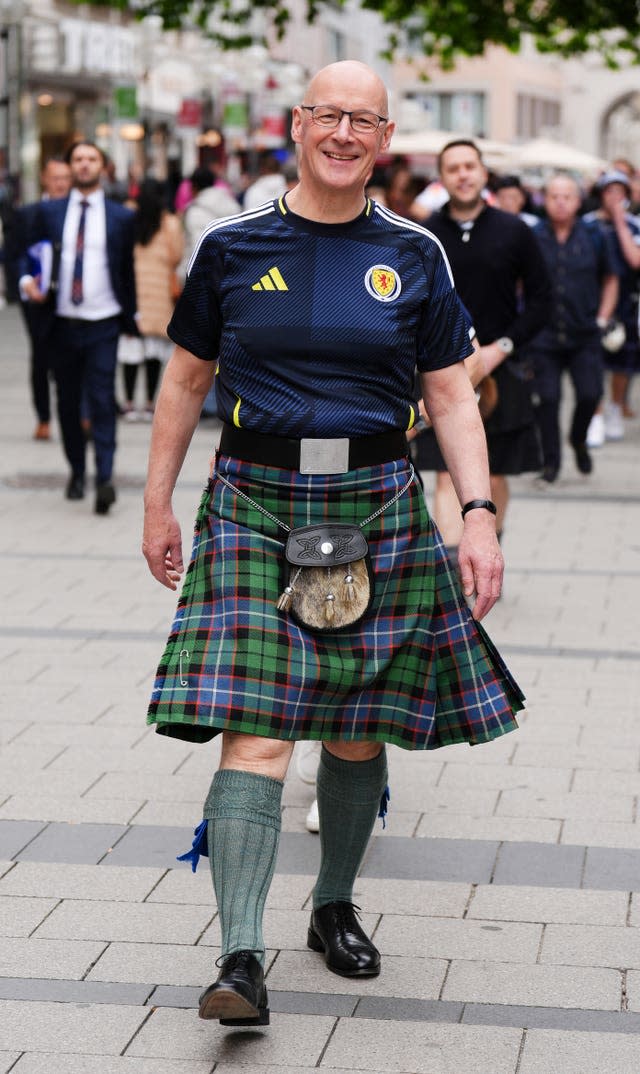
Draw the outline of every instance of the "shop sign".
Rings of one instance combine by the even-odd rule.
[[[202,121],[202,101],[196,98],[183,98],[179,110],[176,121],[178,126],[199,128]]]
[[[137,94],[135,86],[119,86],[114,88],[114,105],[115,117],[119,119],[136,119],[138,115]]]

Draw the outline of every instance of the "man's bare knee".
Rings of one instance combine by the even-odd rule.
[[[350,761],[368,761],[376,758],[384,747],[380,742],[372,741],[346,742],[340,741],[331,741],[323,743],[325,748],[333,755],[340,759]]]
[[[223,736],[220,768],[247,771],[277,779],[284,779],[293,749],[293,743],[248,734],[224,732]]]

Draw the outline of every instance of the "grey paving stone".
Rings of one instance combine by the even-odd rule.
[[[114,1005],[100,1005],[92,1008],[82,1004],[0,1000],[0,1038],[11,1050],[26,1051],[37,1051],[45,1044],[49,1052],[56,1054],[70,1051],[100,1056],[119,1055],[148,1015],[148,1008]]]
[[[104,1056],[74,1055],[67,1053],[52,1054],[48,1053],[28,1053],[21,1057],[19,1066],[15,1068],[16,1074],[212,1074],[213,1067],[210,1059],[204,1062],[155,1059],[148,1060],[124,1056]]]
[[[315,1015],[341,1017],[351,1017],[358,1002],[358,998],[354,996],[337,994],[321,993],[304,993],[281,991],[270,989],[269,994],[270,1011],[280,1013],[292,1013],[300,1015]]]
[[[621,892],[517,886],[494,885],[480,886],[475,890],[467,916],[472,919],[522,921],[564,924],[602,925],[625,925],[628,911],[628,894]]]
[[[61,862],[83,864],[95,864],[106,854],[127,829],[121,825],[49,823],[25,849],[13,856],[19,861]]]
[[[491,878],[499,843],[490,841],[476,842],[467,840],[429,839],[417,840],[392,837],[388,839],[372,840],[360,875],[371,877],[393,877],[402,879],[488,883]]]
[[[417,916],[461,918],[465,912],[472,890],[471,885],[462,883],[387,879],[366,877],[361,875],[357,878],[354,890],[354,901],[370,913],[400,913]]]
[[[199,997],[203,989],[204,982],[199,986],[184,986],[160,985],[153,989],[146,1001],[148,1006],[193,1009],[197,1009]]]
[[[564,966],[512,964],[497,961],[498,955],[491,961],[470,961],[462,958],[451,963],[442,998],[454,1001],[483,1003],[489,996],[494,1003],[549,1007],[561,1007],[615,1011],[620,1009],[622,979],[620,972],[610,969]]]
[[[392,1022],[353,1018],[340,1021],[330,1041],[322,1061],[321,1069],[340,1066],[353,1070],[383,1070],[416,1074],[461,1074],[466,1071],[475,1074],[514,1074],[523,1032],[517,1029],[406,1022]]]
[[[4,937],[0,946],[0,976],[7,977],[62,979],[81,979],[105,949],[105,943],[99,941],[49,940],[33,938],[16,938]]]
[[[199,987],[217,977],[215,962],[220,949],[167,942],[163,943],[155,942],[153,937],[144,943],[139,939],[134,942],[112,941],[87,975],[90,980],[135,983],[148,982],[158,985],[176,987]]]
[[[148,903],[116,903],[78,900],[65,900],[50,914],[37,933],[38,937],[52,938],[87,939],[142,942],[162,944],[173,943],[190,945],[195,943],[210,921],[212,914],[208,907],[183,907],[180,913],[176,913],[175,907]]]
[[[127,1055],[148,1057],[212,1060],[221,1065],[242,1066],[261,1065],[265,1068],[287,1066],[303,1068],[316,1066],[335,1024],[335,1018],[331,1017],[279,1014],[272,1019],[270,1028],[239,1031],[220,1026],[217,1021],[203,1022],[192,1011],[158,1007],[127,1048]]]
[[[589,888],[610,889],[629,891],[640,890],[640,850],[632,850],[610,849],[598,847],[590,847],[587,851],[584,875],[584,886]]]
[[[150,868],[123,867],[106,870],[100,865],[83,865],[31,862],[19,862],[9,874],[0,879],[0,894],[49,896],[58,898],[91,899],[133,902],[143,900],[154,891],[156,885],[163,875],[163,871]]]
[[[23,898],[7,896],[0,896],[0,937],[28,937],[56,906],[57,899],[37,898]]]
[[[480,959],[510,963],[535,963],[543,928],[540,924],[503,922],[496,923],[438,918],[413,917],[388,914],[384,916],[374,938],[377,946],[384,955],[420,956],[438,959]]]
[[[317,875],[320,862],[320,852],[319,839],[313,838],[307,833],[283,832],[281,836],[276,864],[276,871],[281,873],[294,874]]]
[[[640,1016],[626,1011],[611,1011],[587,1010],[492,1004],[465,1003],[462,1021],[465,1024],[504,1026],[572,1031],[640,1034]]]
[[[144,804],[139,800],[102,800],[95,797],[88,799],[78,796],[43,794],[13,794],[0,809],[0,817],[4,818],[24,820],[39,820],[78,825],[91,823],[96,824],[128,824]]]
[[[2,1050],[0,1052],[0,1074],[9,1074],[10,1070],[15,1070],[15,1065],[20,1056],[20,1052],[10,1052]]]
[[[481,816],[457,813],[436,815],[424,815],[416,832],[416,837],[450,838],[457,839],[520,842],[541,842],[558,843],[562,829],[562,821],[549,819],[496,816]]]
[[[533,1029],[527,1033],[518,1074],[614,1074],[637,1074],[639,1066],[638,1059],[638,1042],[634,1035],[580,1032],[575,1033]]]
[[[398,1021],[419,1021],[445,1023],[460,1023],[465,1004],[434,1000],[429,1001],[381,996],[367,996],[360,999],[354,1013],[354,1017]]]
[[[189,850],[193,839],[193,829],[174,827],[132,826],[125,830],[122,837],[102,863],[110,866],[123,865],[152,866],[158,868],[182,868],[189,871],[190,866],[176,861],[177,856]]]
[[[281,951],[267,975],[267,986],[276,990],[320,994],[326,991],[329,983],[343,994],[362,996],[408,997],[414,999],[429,1000],[438,998],[444,981],[447,965],[445,959],[402,957],[397,952],[383,957],[380,976],[373,978],[340,978],[339,983],[327,969],[322,955],[309,951]]]
[[[530,843],[526,844],[513,844],[505,843],[501,845],[493,877],[493,884],[511,884],[540,885],[546,887],[580,887],[586,848],[582,847]]]
[[[19,1000],[26,1001],[89,1004],[105,1004],[138,1005],[144,1004],[151,990],[151,986],[106,982],[67,980],[56,980],[40,978],[0,978],[0,1000]]]
[[[562,924],[564,925],[548,925],[545,931],[540,957],[541,964],[611,967],[621,969],[640,969],[640,930],[633,927],[618,926],[578,925]]]
[[[0,856],[4,859],[13,859],[44,829],[46,825],[38,821],[0,820]]]

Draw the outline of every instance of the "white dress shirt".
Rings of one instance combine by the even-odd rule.
[[[112,288],[107,259],[107,236],[104,192],[100,189],[86,195],[74,188],[70,193],[63,231],[57,303],[57,314],[64,317],[84,320],[95,321],[119,315],[122,311]],[[71,291],[76,252],[76,241],[81,212],[81,201],[85,199],[89,202],[85,218],[83,265],[83,300],[78,306],[71,302]]]

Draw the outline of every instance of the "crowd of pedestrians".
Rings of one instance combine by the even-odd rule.
[[[498,507],[498,534],[504,529],[509,474],[534,473],[542,485],[555,483],[561,473],[563,440],[568,439],[578,471],[586,476],[592,470],[594,449],[623,438],[631,412],[628,404],[629,384],[640,365],[638,334],[638,282],[640,270],[640,181],[631,162],[618,159],[588,190],[568,172],[549,177],[544,188],[528,188],[521,176],[489,173],[473,140],[457,139],[442,150],[432,180],[417,175],[407,159],[380,158],[369,177],[368,194],[395,214],[426,227],[442,244],[474,329],[479,357],[474,375],[489,444],[492,496]],[[72,500],[85,496],[85,444],[92,439],[96,462],[96,512],[106,515],[116,497],[112,476],[117,416],[127,421],[152,421],[161,374],[172,348],[166,329],[201,233],[210,224],[279,197],[298,183],[296,156],[263,152],[240,189],[232,189],[219,163],[198,167],[174,189],[133,169],[120,181],[99,147],[84,142],[44,162],[41,175],[42,201],[15,209],[4,234],[7,288],[20,302],[30,342],[30,378],[36,421],[33,437],[45,441],[51,438],[51,382],[55,382],[61,436],[70,471],[66,494]],[[455,551],[461,532],[458,504],[433,433],[427,428],[412,447],[420,467],[437,471],[434,512],[449,548]],[[571,381],[576,401],[568,431],[560,431],[560,404],[565,373]],[[216,414],[215,388],[204,402],[203,414]],[[82,273],[83,299],[71,293]]]

